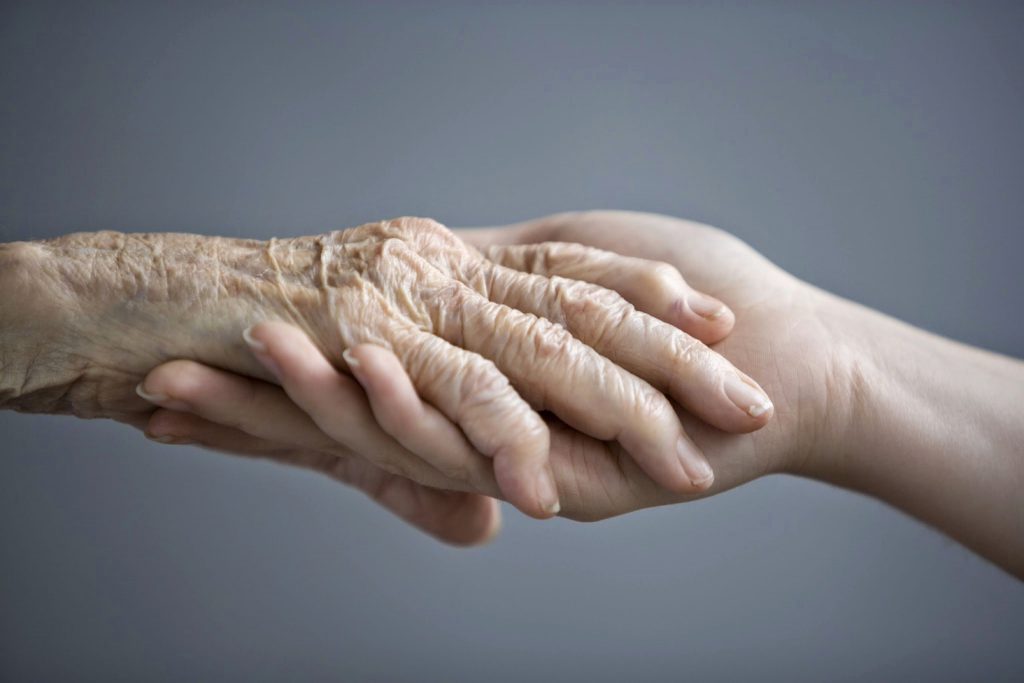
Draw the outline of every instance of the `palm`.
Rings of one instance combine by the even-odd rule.
[[[827,296],[783,272],[739,240],[719,230],[664,216],[624,212],[594,212],[554,216],[507,228],[465,231],[462,237],[475,244],[555,241],[576,242],[627,255],[666,261],[678,268],[691,284],[729,304],[738,319],[731,335],[713,347],[764,386],[776,405],[775,417],[767,427],[750,434],[726,434],[682,414],[687,430],[707,454],[717,475],[714,486],[702,495],[712,495],[772,472],[798,470],[820,434],[837,354],[826,323],[818,315],[819,306]],[[582,519],[597,519],[644,507],[694,498],[668,493],[652,482],[618,446],[594,440],[557,422],[552,423],[552,456],[566,516]]]

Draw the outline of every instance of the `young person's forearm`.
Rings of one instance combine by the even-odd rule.
[[[865,357],[856,380],[854,430],[849,437],[849,450],[843,454],[831,476],[835,482],[876,496],[933,525],[1017,575],[1024,577],[1024,362],[956,343],[873,312],[865,312],[863,348]]]

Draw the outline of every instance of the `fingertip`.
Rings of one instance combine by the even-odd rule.
[[[690,493],[707,489],[714,482],[714,473],[706,457],[700,449],[689,437],[686,433],[681,432],[676,443],[676,455],[681,468],[682,476],[673,476],[666,484],[674,490],[681,493]]]
[[[189,360],[173,360],[159,366],[150,371],[136,387],[136,394],[152,404],[169,409],[188,412],[193,410],[190,400],[203,391],[209,378],[204,373],[205,367]]]
[[[151,415],[144,431],[145,436],[151,440],[166,444],[183,444],[194,443],[190,428],[191,414],[160,408]]]
[[[500,451],[494,455],[494,474],[499,487],[506,500],[526,515],[539,520],[548,519],[558,514],[560,510],[560,503],[552,472],[546,462],[539,467],[531,466],[505,451]]]
[[[535,491],[535,495],[539,506],[547,518],[555,516],[560,512],[561,506],[557,486],[552,469],[549,463],[545,462],[544,466],[538,474]]]
[[[678,298],[671,303],[668,318],[672,324],[704,343],[709,345],[719,342],[730,334],[735,324],[735,315],[729,307],[717,300],[698,293],[687,298]],[[693,302],[707,299],[715,303],[705,303],[697,304]]]
[[[502,518],[500,505],[498,501],[490,497],[473,494],[466,494],[473,496],[473,508],[465,512],[465,516],[460,518],[455,529],[449,532],[444,539],[448,543],[462,547],[479,547],[490,544],[498,537],[502,529]]]
[[[731,431],[742,433],[754,431],[763,427],[769,422],[774,414],[774,405],[763,389],[752,379],[737,371],[726,376],[723,386],[724,393],[732,405],[732,413],[738,418],[730,421],[730,426],[736,426]],[[729,429],[726,425],[722,429]]]
[[[397,357],[389,350],[379,346],[364,343],[346,349],[342,355],[354,378],[366,393],[372,404],[395,421],[408,421],[420,418],[421,399],[406,371]]]

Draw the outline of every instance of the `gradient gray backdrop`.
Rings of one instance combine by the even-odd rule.
[[[185,231],[262,237],[316,232],[402,214],[429,215],[451,225],[502,223],[569,208],[628,207],[690,217],[727,227],[799,277],[943,334],[1014,355],[1024,355],[1021,309],[1024,208],[1024,11],[1019,3],[855,3],[534,4],[522,3],[4,3],[0,7],[0,241],[37,238],[78,230]],[[897,680],[1023,680],[1024,590],[1020,584],[936,533],[871,500],[806,481],[776,476],[703,503],[641,512],[595,525],[529,522],[510,510],[503,537],[484,550],[452,550],[420,535],[351,490],[300,471],[148,442],[127,427],[106,423],[0,413],[0,678],[25,681],[540,680]]]

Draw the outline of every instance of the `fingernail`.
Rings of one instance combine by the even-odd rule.
[[[679,458],[693,486],[699,489],[704,489],[710,486],[714,479],[714,473],[706,459],[686,437],[680,437],[677,443],[677,450]]]
[[[343,358],[348,366],[351,368],[356,368],[360,367],[360,362],[355,358],[351,352],[351,349],[345,349],[342,354]]]
[[[183,445],[187,445],[195,442],[185,437],[181,437],[170,435],[163,435],[157,436],[146,433],[145,436],[149,439],[156,442],[164,444]]]
[[[149,402],[171,410],[175,410],[187,412],[191,412],[191,407],[185,402],[179,399],[172,399],[167,395],[160,393],[150,393],[145,390],[143,381],[136,386],[136,392],[140,397]]]
[[[242,332],[243,339],[252,352],[254,356],[275,378],[280,379],[281,375],[280,369],[275,360],[269,354],[266,344],[252,336],[252,331],[255,325],[251,325]]]
[[[254,351],[261,353],[266,353],[267,349],[266,345],[252,336],[252,331],[255,325],[251,325],[242,332],[243,339],[248,346]]]
[[[715,320],[721,317],[726,311],[726,306],[721,302],[707,295],[697,292],[693,292],[687,299],[687,303],[689,307],[693,312],[702,317],[709,320]]]
[[[151,393],[147,392],[144,388],[144,383],[140,382],[136,387],[136,393],[142,398],[152,403],[158,404],[169,399],[165,394]]]
[[[553,515],[557,514],[561,508],[556,485],[550,472],[546,469],[542,471],[539,479],[537,493],[542,509],[547,513]]]
[[[728,397],[738,408],[752,417],[757,418],[768,413],[773,410],[773,404],[763,392],[737,374],[726,378],[724,386],[725,392]]]

